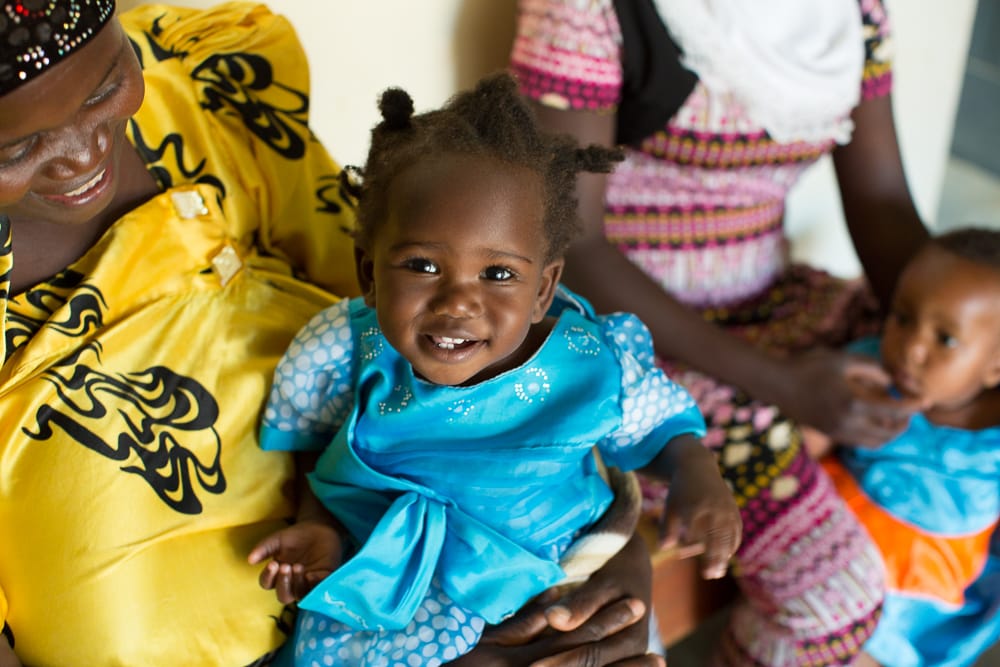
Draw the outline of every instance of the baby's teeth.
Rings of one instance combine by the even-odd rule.
[[[440,349],[453,350],[456,345],[460,345],[466,342],[466,339],[448,337],[444,336],[441,336],[437,338],[436,344]]]

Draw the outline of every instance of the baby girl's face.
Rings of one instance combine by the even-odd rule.
[[[526,361],[537,347],[539,341],[528,338],[532,323],[540,322],[550,304],[562,262],[546,262],[547,241],[541,220],[544,212],[541,178],[536,174],[488,159],[448,155],[409,168],[395,178],[390,188],[387,219],[378,226],[360,266],[372,283],[365,300],[377,311],[378,321],[388,342],[413,365],[416,374],[433,383],[448,385],[472,384],[489,379]]]
[[[881,350],[884,365],[893,377],[896,386],[903,395],[922,398],[932,410],[954,410],[965,406],[983,390],[1000,382],[1000,270],[963,258],[931,243],[913,259],[901,275],[885,326]]]

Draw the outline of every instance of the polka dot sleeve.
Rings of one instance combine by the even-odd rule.
[[[353,407],[354,397],[351,383],[353,370],[353,343],[348,311],[349,301],[345,299],[319,313],[298,333],[276,368],[272,388],[264,414],[261,436],[261,448],[273,450],[322,450],[346,419]]]
[[[686,433],[702,436],[705,432],[704,420],[693,399],[684,388],[670,380],[660,368],[656,366],[651,334],[644,324],[634,315],[620,313],[600,318],[604,325],[605,337],[616,353],[622,370],[621,406],[622,422],[618,431],[610,435],[597,445],[605,461],[624,470],[640,468],[650,462],[673,437]]]

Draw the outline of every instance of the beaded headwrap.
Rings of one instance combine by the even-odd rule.
[[[54,65],[98,34],[103,26],[109,22],[115,10],[115,0],[0,0],[0,95],[6,94]]]

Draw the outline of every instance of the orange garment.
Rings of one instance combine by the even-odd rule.
[[[935,598],[958,606],[964,602],[964,590],[979,574],[984,566],[994,525],[976,534],[953,536],[934,535],[903,521],[873,502],[864,492],[847,469],[832,455],[822,460],[822,466],[832,479],[840,495],[865,527],[883,555],[890,590]]]

